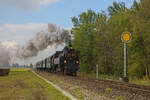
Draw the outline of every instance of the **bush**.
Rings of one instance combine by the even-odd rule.
[[[144,66],[140,65],[142,64],[135,63],[131,65],[128,70],[129,74],[130,77],[133,78],[138,77],[136,78],[141,78],[145,75]]]
[[[0,68],[0,76],[5,76],[9,74],[10,69],[8,68]]]
[[[112,91],[112,89],[110,88],[106,88],[106,90],[104,90],[108,93],[111,93]]]
[[[122,100],[124,99],[120,96],[119,96],[114,99],[116,100]]]

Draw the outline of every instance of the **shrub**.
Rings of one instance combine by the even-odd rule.
[[[5,76],[9,74],[10,69],[8,68],[0,68],[0,76]]]

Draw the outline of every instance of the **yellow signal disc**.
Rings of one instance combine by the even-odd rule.
[[[129,42],[131,38],[131,34],[129,33],[123,33],[122,38],[123,41],[125,42]]]

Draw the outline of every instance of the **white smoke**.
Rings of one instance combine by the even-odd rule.
[[[61,48],[65,46],[64,43],[70,39],[70,36],[69,31],[59,26],[54,25],[56,24],[48,23],[48,29],[37,33],[35,37],[29,40],[25,46],[19,48],[17,52],[17,59],[22,60],[25,62],[33,61],[33,59],[36,59],[36,61],[38,57],[38,60],[39,58],[40,60],[42,55],[38,56],[38,53],[44,50],[49,50],[49,52],[54,51],[55,51],[54,48],[59,50],[59,48]]]
[[[38,55],[33,57],[31,57],[24,59],[20,60],[22,59],[16,59],[18,60],[20,64],[32,64],[30,63],[34,64],[37,63],[37,62],[42,60],[46,58],[51,56],[52,55],[57,51],[58,51],[62,50],[65,46],[67,44],[63,43],[61,45],[53,44],[52,46],[48,46],[45,50],[41,51],[39,51]]]
[[[34,64],[38,61],[42,60],[50,56],[56,52],[57,51],[62,50],[65,46],[66,41],[70,40],[70,35],[69,31],[61,27],[57,26],[54,24],[48,23],[48,28],[43,31],[37,33],[36,36],[31,39],[23,46],[17,45],[19,44],[14,41],[4,41],[0,42],[0,67],[3,67],[18,63],[18,64],[22,65],[29,64],[33,63]]]
[[[0,43],[0,67],[8,67],[9,65],[9,54],[7,49]]]
[[[19,47],[17,43],[13,41],[4,41],[0,42],[0,67],[7,67],[13,63],[14,63],[16,57],[15,57],[18,47]]]

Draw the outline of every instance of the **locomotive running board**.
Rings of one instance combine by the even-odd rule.
[[[53,83],[43,77],[39,75],[35,72],[32,70],[30,71],[33,73],[38,77],[46,82],[54,87],[64,95],[68,97],[73,100],[79,100],[77,99],[69,93],[65,91]]]

